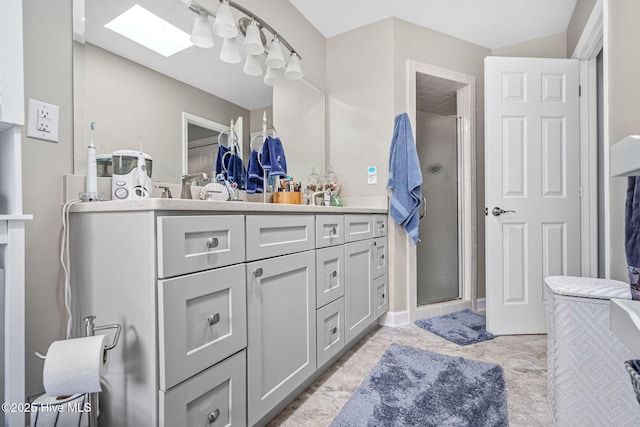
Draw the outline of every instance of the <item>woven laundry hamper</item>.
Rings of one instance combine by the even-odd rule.
[[[631,299],[629,285],[620,281],[566,276],[552,276],[545,279],[546,286],[548,345],[548,373],[549,401],[552,415],[557,426],[620,426],[640,426],[640,408],[624,365],[625,360],[637,358],[609,329],[609,299]]]

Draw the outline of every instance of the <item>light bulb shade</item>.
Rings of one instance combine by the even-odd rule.
[[[191,35],[190,40],[195,46],[203,48],[210,48],[214,46],[214,42],[213,35],[211,28],[210,23],[207,17],[201,14],[197,14]]]
[[[270,86],[272,86],[276,85],[279,80],[280,80],[281,72],[280,70],[274,69],[270,67],[268,67],[264,78],[264,83]]]
[[[261,55],[247,55],[246,61],[243,70],[245,74],[252,76],[258,76],[263,73]]]
[[[251,24],[247,26],[246,31],[245,38],[242,47],[245,52],[249,55],[258,55],[264,53],[264,45],[263,47],[260,31],[260,29],[256,23],[252,22]]]
[[[239,63],[241,60],[241,56],[238,47],[237,41],[235,37],[233,38],[224,38],[222,48],[220,54],[220,59],[225,62],[232,64]]]
[[[276,37],[271,43],[269,48],[269,52],[266,61],[267,66],[273,69],[280,69],[285,67],[286,63],[283,55],[282,50],[280,43]]]
[[[286,70],[284,74],[286,78],[293,80],[297,80],[302,78],[303,76],[302,70],[300,64],[300,60],[299,56],[295,53],[291,53],[288,64]]]
[[[230,5],[226,2],[221,2],[218,8],[216,18],[213,27],[213,32],[217,35],[226,39],[229,38],[235,38],[238,34],[238,29],[235,23],[234,17],[233,17]]]

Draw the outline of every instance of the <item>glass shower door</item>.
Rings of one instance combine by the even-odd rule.
[[[423,216],[420,223],[419,234],[420,241],[417,247],[417,303],[421,305],[457,299],[460,295],[459,244],[459,217],[458,140],[457,118],[453,115],[448,117],[418,112],[416,138],[423,179],[422,190],[424,198],[422,209]]]

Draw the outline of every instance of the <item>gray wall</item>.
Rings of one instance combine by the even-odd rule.
[[[605,11],[605,44],[604,48],[605,74],[605,87],[608,81],[608,93],[604,93],[608,98],[608,131],[609,143],[613,144],[628,135],[640,133],[640,105],[637,100],[640,92],[640,57],[637,53],[640,36],[640,27],[637,22],[640,15],[640,3],[636,0],[617,0],[608,2],[608,11]],[[626,178],[618,177],[610,177],[610,191],[611,261],[610,265],[612,278],[628,281],[624,243],[624,221]]]
[[[560,58],[567,58],[567,45],[566,40],[567,34],[564,32],[539,38],[524,42],[497,48],[492,50],[492,56],[525,57]]]
[[[23,127],[23,212],[33,214],[34,219],[26,223],[26,391],[28,396],[43,391],[41,380],[43,363],[33,355],[36,350],[46,351],[51,342],[64,337],[66,320],[64,311],[62,270],[59,263],[62,175],[72,173],[73,163],[72,119],[72,73],[71,2],[53,2],[45,0],[31,0],[23,2],[24,32],[25,98],[33,98],[60,106],[60,143],[54,143],[27,138]]]
[[[587,21],[597,0],[577,0],[577,2],[566,32],[567,33],[566,40],[566,50],[569,58],[572,56]]]

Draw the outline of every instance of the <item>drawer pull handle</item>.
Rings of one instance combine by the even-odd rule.
[[[218,238],[216,238],[212,237],[207,240],[207,247],[208,249],[212,249],[218,247],[219,243],[219,242]]]
[[[214,313],[216,314],[210,315],[207,318],[207,319],[209,326],[213,326],[219,322],[220,320],[220,314],[218,313]]]
[[[333,227],[329,232],[329,234],[333,237],[337,234],[337,230],[336,227]]]
[[[253,274],[254,274],[255,277],[261,277],[263,274],[263,268],[259,268],[255,270]]]
[[[337,327],[334,327],[330,329],[331,334],[336,334],[337,332]]]
[[[208,414],[207,419],[210,424],[216,422],[219,417],[220,413],[219,409],[215,409],[215,410]]]

